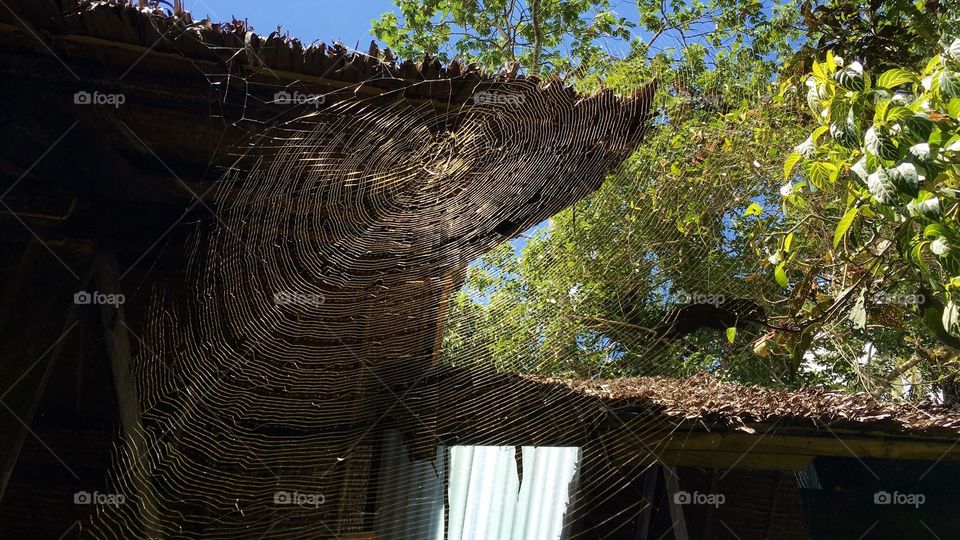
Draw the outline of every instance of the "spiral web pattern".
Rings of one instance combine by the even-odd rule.
[[[458,371],[441,359],[444,314],[471,261],[592,192],[638,146],[649,123],[652,91],[621,99],[609,92],[583,97],[560,84],[520,78],[465,78],[473,98],[450,105],[409,97],[421,83],[407,82],[394,92],[364,98],[361,82],[294,105],[258,125],[250,139],[234,146],[222,165],[226,171],[210,194],[214,217],[201,221],[182,247],[188,267],[156,284],[135,365],[143,429],[119,443],[112,481],[132,504],[100,508],[84,530],[90,537],[281,538],[339,537],[364,530],[389,511],[416,514],[417,487],[391,485],[384,464],[400,459],[429,460],[442,469],[435,447],[452,436],[463,444],[528,444],[582,441],[606,412],[592,399],[569,402],[570,418],[548,418],[550,395],[568,393],[486,370]],[[598,503],[612,499],[622,488],[622,475],[601,446],[583,449],[584,487]],[[530,416],[538,407],[545,433],[531,433],[532,422],[513,434],[482,420],[496,408]],[[403,532],[393,522],[379,525],[383,537],[422,537],[412,516]],[[490,383],[503,386],[495,403],[488,394],[470,395],[470,388]],[[310,504],[286,504],[277,497],[300,493]],[[405,444],[388,446],[387,428],[402,433]],[[615,508],[610,517],[635,515],[637,508]],[[469,363],[483,362],[484,351],[476,349]]]
[[[260,38],[239,21],[220,25],[125,2],[55,1],[22,5],[18,12],[90,65],[123,49],[145,68],[122,87],[142,101],[120,121],[149,116],[120,134],[148,133],[157,102],[178,104],[159,118],[204,123],[188,144],[163,146],[165,158],[196,150],[194,165],[208,160],[196,142],[211,134],[220,139],[209,172],[189,171],[195,211],[125,280],[135,400],[116,383],[122,426],[106,486],[98,467],[92,489],[125,496],[126,504],[97,504],[82,525],[83,538],[372,538],[458,538],[465,478],[454,457],[474,454],[473,463],[517,475],[470,503],[488,538],[544,537],[530,521],[562,521],[565,538],[634,538],[652,504],[664,450],[676,459],[682,429],[770,421],[829,425],[836,419],[906,417],[905,408],[877,411],[875,402],[804,393],[751,392],[715,381],[738,361],[724,333],[731,321],[699,327],[684,308],[727,308],[754,321],[758,278],[769,283],[782,304],[784,293],[768,276],[751,275],[753,254],[729,233],[750,201],[777,216],[783,155],[713,151],[721,144],[735,149],[754,140],[749,117],[730,119],[718,140],[684,130],[682,106],[716,119],[743,96],[730,89],[691,89],[704,77],[672,70],[625,98],[608,92],[580,95],[556,80],[482,75],[473,67],[431,60],[397,63],[374,47],[366,55],[337,45],[305,47],[276,33]],[[566,488],[555,464],[544,468],[539,449],[575,449],[574,479]],[[525,490],[561,498],[536,497],[510,520],[493,521],[499,504]],[[917,411],[912,426],[956,426],[956,420]],[[477,293],[475,273],[483,270],[501,285],[489,298]],[[508,449],[507,460],[483,463],[481,447]],[[742,326],[737,347],[768,330]],[[85,65],[92,81],[110,70]],[[209,119],[197,116],[209,89]],[[682,377],[694,378],[625,379],[640,375]],[[674,173],[669,162],[693,168]]]

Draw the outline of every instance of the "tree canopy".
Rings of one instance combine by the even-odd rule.
[[[702,371],[743,382],[792,387],[815,383],[895,398],[955,400],[960,336],[960,204],[960,36],[956,1],[785,1],[715,0],[687,2],[638,1],[613,8],[609,1],[511,0],[395,0],[399,9],[374,21],[374,34],[402,56],[457,57],[485,68],[559,77],[586,93],[604,88],[627,94],[652,79],[658,80],[656,125],[641,148],[592,196],[471,265],[465,285],[454,299],[444,340],[444,356],[453,363],[492,362],[500,369],[563,376],[688,375]]]

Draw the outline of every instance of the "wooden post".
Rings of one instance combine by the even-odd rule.
[[[664,475],[671,518],[673,525],[674,536],[676,540],[689,540],[689,538],[681,505],[677,502],[676,495],[679,491],[679,484],[676,469],[673,467],[662,466]]]
[[[132,358],[129,335],[125,322],[123,303],[111,304],[102,303],[100,309],[107,350],[110,358],[113,372],[122,430],[132,453],[129,472],[142,502],[142,517],[145,527],[144,534],[152,540],[162,538],[159,522],[159,512],[156,505],[157,500],[151,482],[147,456],[150,450],[146,446],[136,383],[132,371]],[[97,252],[94,261],[94,275],[98,293],[108,295],[120,295],[119,273],[116,255],[111,252]]]
[[[643,497],[645,504],[642,509],[638,521],[638,540],[649,540],[649,531],[656,491],[657,481],[657,476],[659,472],[658,467],[651,466],[644,472]]]

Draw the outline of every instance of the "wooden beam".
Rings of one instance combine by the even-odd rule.
[[[650,453],[651,448],[660,453],[660,460],[667,465],[769,470],[799,470],[805,468],[814,457],[822,456],[935,461],[939,460],[960,461],[960,445],[942,438],[876,436],[848,433],[834,435],[829,432],[805,435],[766,433],[759,429],[755,434],[744,433],[688,432],[664,432],[634,431],[644,434],[644,441],[638,441],[631,434],[615,433],[607,436],[608,443],[620,449],[612,455],[624,456],[624,460],[633,455]]]
[[[129,336],[122,303],[113,305],[102,302],[100,308],[107,350],[111,360],[122,430],[132,456],[129,473],[132,481],[138,492],[138,497],[143,503],[141,508],[146,538],[161,539],[160,516],[150,475],[148,454],[150,450],[146,446],[136,383],[132,370],[132,356]],[[121,289],[117,259],[115,253],[99,251],[94,257],[94,274],[98,293],[108,295],[121,295]]]
[[[742,452],[728,452],[712,450],[705,451],[684,451],[676,452],[670,451],[664,452],[661,456],[662,463],[672,466],[751,470],[800,470],[806,467],[812,460],[813,456],[774,454],[770,454],[754,451],[748,453]]]
[[[763,435],[759,430],[757,434],[737,433],[678,433],[664,440],[666,450],[675,452],[690,451],[722,451],[739,453],[754,452],[776,455],[855,457],[865,457],[881,459],[946,460],[960,460],[960,446],[951,441],[936,439],[885,437],[872,437],[852,435],[834,436],[828,432],[815,435],[788,435],[772,433]]]

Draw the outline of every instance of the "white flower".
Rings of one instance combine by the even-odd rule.
[[[816,146],[812,138],[813,137],[808,137],[804,142],[800,144],[795,147],[795,151],[803,157],[806,158],[812,158],[816,153]]]

